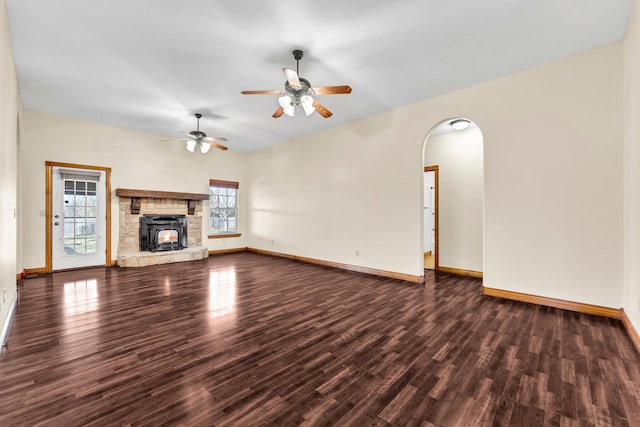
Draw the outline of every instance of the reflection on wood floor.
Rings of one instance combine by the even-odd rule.
[[[20,300],[0,362],[0,425],[134,425],[237,426],[266,425],[430,425],[445,426],[640,425],[640,357],[619,321],[483,296],[479,279],[427,272],[423,285],[249,253],[237,253],[197,261],[131,269],[101,268],[51,274],[24,280],[20,287]]]

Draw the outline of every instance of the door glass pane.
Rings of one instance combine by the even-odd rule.
[[[95,207],[87,207],[86,210],[86,217],[89,218],[95,218],[97,215],[97,211]]]
[[[96,252],[96,237],[97,198],[95,194],[96,183],[91,181],[71,180],[67,179],[64,183],[65,192],[64,199],[63,220],[64,228],[63,241],[63,255],[72,255],[94,253]],[[87,191],[94,194],[86,196]]]
[[[75,248],[75,254],[83,254],[87,253],[86,250],[86,243],[84,239],[79,238],[75,240],[75,245],[74,250]]]

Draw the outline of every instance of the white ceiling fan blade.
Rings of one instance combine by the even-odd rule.
[[[228,141],[228,139],[223,137],[211,136],[209,136],[202,139],[207,142],[224,141]]]
[[[296,71],[287,68],[283,68],[283,72],[284,72],[287,78],[287,80],[290,86],[299,90],[302,86],[300,82],[299,77]]]
[[[197,137],[193,135],[188,132],[179,132],[177,133],[183,134],[189,137],[189,138],[196,139],[197,139]]]

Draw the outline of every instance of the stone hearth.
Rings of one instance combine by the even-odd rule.
[[[116,194],[119,198],[119,220],[120,224],[117,263],[119,267],[140,267],[145,266],[203,259],[208,257],[208,249],[202,245],[203,212],[202,201],[208,199],[208,194],[175,193],[140,190],[117,189]],[[187,215],[187,248],[179,250],[158,252],[140,251],[139,241],[140,216],[146,214],[182,214]]]
[[[187,248],[175,251],[157,252],[141,252],[119,253],[117,262],[119,267],[139,267],[187,261],[200,260],[208,257],[208,248],[198,247],[196,248]]]

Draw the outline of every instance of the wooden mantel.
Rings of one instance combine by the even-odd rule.
[[[132,201],[131,206],[131,213],[136,215],[140,213],[141,199],[144,198],[169,199],[187,200],[188,206],[188,215],[195,215],[196,200],[209,200],[209,194],[175,192],[173,192],[146,190],[117,188],[115,194],[119,197],[131,197]]]

